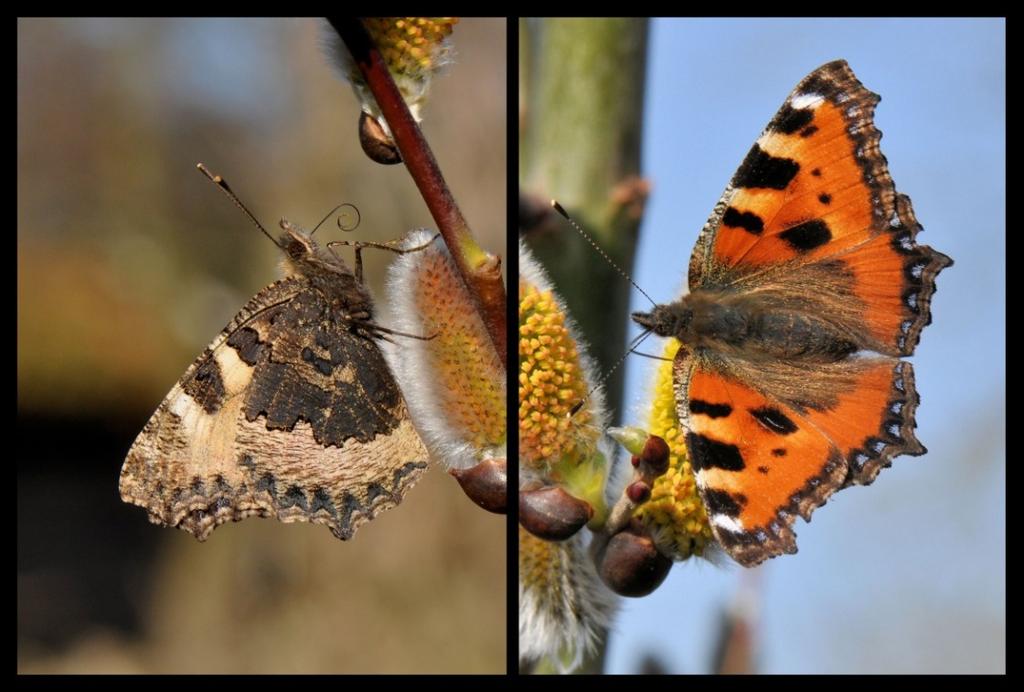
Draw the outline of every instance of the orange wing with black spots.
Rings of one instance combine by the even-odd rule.
[[[930,306],[937,274],[953,260],[914,241],[920,229],[908,197],[897,193],[878,145],[881,136],[871,120],[879,97],[864,88],[844,61],[824,65],[801,81],[746,156],[701,233],[690,261],[689,293],[677,301],[632,316],[642,327],[682,342],[674,366],[677,409],[699,489],[717,539],[735,560],[749,567],[778,554],[797,552],[792,524],[798,514],[806,519],[837,490],[853,484],[868,484],[900,454],[921,455],[926,451],[914,434],[917,395],[912,366],[898,357],[912,354],[924,327],[931,322]]]
[[[919,226],[908,197],[897,193],[878,145],[882,134],[874,127],[873,114],[880,97],[864,88],[845,61],[833,61],[816,70],[799,83],[746,156],[704,228],[690,260],[689,289],[755,281],[757,276],[785,264],[805,264],[830,259],[842,261],[854,274],[852,289],[875,350],[891,355],[912,355],[923,327],[930,323],[930,301],[937,273],[952,262],[947,256],[914,242]]]
[[[796,536],[791,527],[797,515],[806,519],[836,491],[848,485],[870,483],[897,453],[920,455],[925,451],[913,434],[916,400],[911,365],[893,358],[873,358],[829,366],[843,371],[832,375],[838,390],[831,399],[814,408],[767,395],[752,383],[724,374],[713,359],[695,357],[681,348],[674,365],[689,458],[716,540],[740,563],[749,567],[782,553],[796,553]]]

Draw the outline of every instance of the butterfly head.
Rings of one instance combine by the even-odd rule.
[[[282,218],[279,224],[284,233],[279,236],[278,244],[290,261],[300,263],[319,254],[320,249],[317,243],[312,239],[311,235],[298,226]]]
[[[316,243],[311,234],[298,226],[282,219],[280,225],[284,233],[280,235],[277,242],[284,254],[282,268],[285,276],[301,276],[306,278],[316,287],[334,302],[350,310],[364,311],[368,312],[372,303],[369,293],[353,271],[335,252]]]
[[[312,234],[282,218],[280,225],[284,232],[279,237],[277,243],[285,254],[286,274],[303,274],[307,275],[326,272],[331,273],[353,275],[352,271],[344,261],[334,253],[321,248],[312,237]]]
[[[676,303],[657,305],[649,312],[635,312],[631,316],[636,323],[660,336],[667,337],[675,337],[685,342],[684,336],[690,331],[693,318],[693,309],[681,301]]]

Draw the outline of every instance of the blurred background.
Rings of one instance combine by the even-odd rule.
[[[272,232],[281,216],[309,229],[339,202],[356,203],[363,223],[351,238],[384,241],[434,223],[404,166],[382,167],[366,159],[357,142],[358,106],[349,86],[338,80],[324,58],[315,20],[201,20],[33,19],[18,21],[18,672],[504,672],[506,624],[505,520],[476,508],[450,477],[433,467],[399,506],[362,527],[352,541],[341,543],[323,526],[254,519],[221,527],[202,545],[183,532],[152,526],[142,509],[121,503],[117,485],[124,454],[150,414],[196,356],[252,295],[277,278],[277,251],[195,167],[201,161],[222,177]],[[452,34],[456,58],[435,83],[422,125],[447,181],[482,246],[504,257],[506,216],[506,21],[463,19]],[[368,252],[365,273],[381,304],[388,253]],[[328,223],[320,232],[323,241],[341,237]]]
[[[810,524],[797,521],[799,554],[772,560],[754,571],[693,560],[675,566],[664,584],[648,598],[625,599],[608,639],[605,672],[930,673],[1002,673],[1006,671],[1005,218],[1006,111],[1005,26],[1004,20],[774,20],[654,19],[648,25],[642,108],[641,175],[651,184],[632,270],[633,279],[657,301],[668,302],[681,294],[692,247],[713,206],[752,143],[801,77],[832,59],[845,58],[868,89],[883,96],[874,120],[884,134],[881,145],[898,190],[910,196],[924,230],[917,239],[952,257],[956,264],[939,275],[932,319],[912,360],[922,403],[917,412],[917,435],[930,452],[921,458],[901,457],[869,488],[853,488],[835,495]],[[635,424],[644,421],[654,361],[629,357],[619,420]],[[646,299],[634,291],[630,310],[650,309]],[[663,345],[649,338],[640,351],[659,354]],[[573,161],[575,151],[557,154]]]

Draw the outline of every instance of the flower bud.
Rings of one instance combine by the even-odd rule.
[[[593,516],[593,508],[586,502],[574,497],[558,486],[552,486],[531,490],[519,490],[519,524],[532,534],[542,539],[554,541],[566,540],[578,532]]]
[[[484,509],[494,513],[505,514],[507,510],[507,468],[505,459],[487,459],[467,469],[452,468],[448,472],[456,478],[466,495]]]
[[[359,140],[363,150],[371,160],[386,165],[398,164],[402,161],[401,156],[392,138],[384,131],[379,122],[365,111],[361,111],[359,122]]]
[[[646,534],[628,529],[612,536],[598,552],[597,559],[598,574],[604,583],[613,591],[623,596],[632,597],[646,596],[652,592],[665,580],[672,565],[672,560],[659,552],[653,540]]]

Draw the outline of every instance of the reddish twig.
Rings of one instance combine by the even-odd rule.
[[[479,247],[447,185],[428,144],[408,108],[375,45],[358,18],[327,18],[341,37],[350,52],[390,129],[402,159],[419,189],[470,292],[479,307],[492,342],[503,364],[507,366],[506,296],[500,273],[500,258],[489,254]]]

